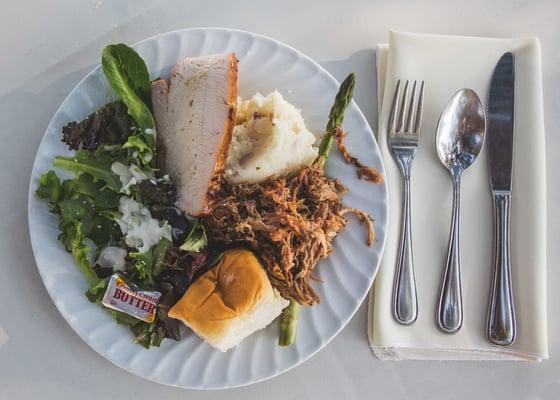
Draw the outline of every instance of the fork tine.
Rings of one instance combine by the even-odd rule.
[[[394,132],[396,129],[397,120],[396,117],[397,113],[396,110],[398,109],[399,105],[400,83],[402,82],[398,79],[394,94],[393,99],[389,121],[389,132]]]
[[[417,83],[418,82],[414,81],[410,98],[408,105],[408,109],[406,121],[404,129],[403,129],[405,133],[412,133],[411,128],[414,122],[413,123],[413,119],[416,109],[416,89]]]
[[[408,90],[408,85],[409,81],[407,80],[404,87],[402,95],[402,100],[400,105],[400,109],[398,115],[398,124],[396,127],[396,132],[403,132],[405,121],[406,102]]]
[[[423,111],[424,93],[424,81],[422,81],[421,84],[418,99],[416,113],[414,125],[414,133],[415,133],[419,132],[422,120]]]

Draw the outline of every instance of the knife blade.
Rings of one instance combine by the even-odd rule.
[[[513,141],[514,107],[514,58],[512,53],[505,53],[500,59],[496,67],[492,78],[488,100],[487,125],[487,141],[490,173],[492,189],[494,192],[499,191],[511,191],[512,181]]]
[[[500,346],[512,345],[516,338],[516,320],[512,284],[510,260],[510,210],[512,186],[512,170],[513,162],[515,69],[514,62],[514,57],[512,53],[505,53],[500,59],[494,70],[489,92],[487,111],[487,139],[489,166],[489,170],[494,207],[494,260],[491,290],[488,309],[486,332],[488,340],[493,344]]]

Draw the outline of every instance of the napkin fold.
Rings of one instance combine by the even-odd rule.
[[[407,359],[432,360],[540,360],[548,358],[546,319],[546,208],[545,145],[540,44],[537,38],[502,39],[416,34],[390,31],[388,45],[379,45],[377,49],[377,67],[379,95],[378,143],[385,162],[389,201],[387,240],[382,264],[369,299],[368,334],[371,346],[376,356],[384,360]],[[437,329],[435,316],[442,271],[445,263],[451,217],[452,189],[450,177],[438,159],[435,147],[435,133],[438,119],[447,102],[457,90],[465,87],[475,90],[485,105],[493,69],[502,54],[508,51],[514,52],[516,73],[513,186],[511,213],[511,267],[518,329],[516,343],[507,347],[497,347],[488,342],[485,335],[486,317],[493,263],[493,213],[486,154],[484,150],[462,178],[461,249],[464,318],[462,330],[455,334],[444,334]],[[425,80],[424,116],[419,147],[412,169],[412,228],[419,313],[417,321],[409,326],[399,325],[392,316],[392,293],[400,226],[402,178],[387,146],[387,126],[394,89],[398,80]]]

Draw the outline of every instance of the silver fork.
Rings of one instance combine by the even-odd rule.
[[[418,306],[414,267],[411,228],[410,189],[411,165],[418,147],[423,108],[424,88],[424,82],[422,81],[417,95],[417,81],[413,83],[411,94],[408,98],[409,81],[404,84],[404,89],[400,91],[401,83],[400,79],[397,83],[393,100],[389,123],[388,143],[393,157],[398,165],[403,179],[403,196],[400,238],[393,292],[393,316],[400,323],[406,325],[412,324],[418,317]]]

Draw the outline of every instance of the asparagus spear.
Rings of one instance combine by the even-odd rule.
[[[289,306],[284,309],[282,313],[280,325],[279,346],[290,346],[295,340],[296,330],[297,326],[297,322],[299,310],[299,304],[293,300],[291,300]]]
[[[325,133],[319,146],[319,152],[320,162],[324,165],[330,153],[334,140],[334,135],[337,129],[342,125],[345,111],[352,98],[355,81],[355,75],[351,72],[342,83],[337,94],[333,105],[330,111]],[[279,342],[279,346],[290,346],[295,340],[297,324],[297,320],[299,312],[299,305],[296,301],[291,300],[289,306],[284,309],[281,316]]]
[[[321,141],[319,148],[319,157],[322,157],[322,163],[324,164],[330,153],[334,140],[334,135],[336,131],[342,124],[344,117],[344,113],[352,98],[355,82],[355,75],[351,72],[342,83],[337,94],[329,115],[329,120],[327,124],[326,131]]]

